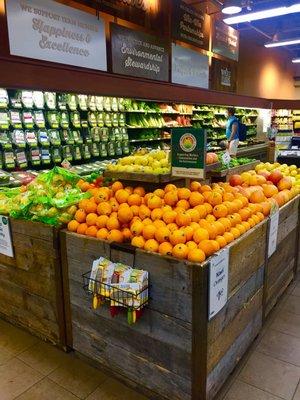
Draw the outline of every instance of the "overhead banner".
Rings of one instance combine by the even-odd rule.
[[[236,61],[238,61],[239,57],[239,32],[221,21],[214,20],[213,28],[212,52],[218,54]]]
[[[174,44],[172,44],[172,83],[176,83],[191,86],[202,88],[208,88],[209,84],[209,61],[208,57],[190,49]]]
[[[9,39],[10,53],[13,55],[42,60],[105,71],[107,70],[106,48],[105,29],[103,19],[98,19],[92,15],[50,0],[7,0],[6,5]]]
[[[237,65],[235,62],[225,61],[213,58],[211,68],[211,83],[210,88],[213,90],[228,92],[236,92],[237,80]]]
[[[208,51],[209,45],[210,23],[210,17],[200,11],[180,0],[176,1],[172,1],[172,38],[195,46]]]
[[[169,62],[168,45],[163,39],[141,32],[129,29],[111,22],[111,35],[112,57],[112,67],[114,73],[162,81],[169,81]]]
[[[187,128],[176,128],[172,129],[171,150],[172,148],[172,176],[196,179],[205,179],[205,165],[206,143],[206,136],[203,129]]]

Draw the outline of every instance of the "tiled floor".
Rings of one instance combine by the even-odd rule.
[[[74,400],[78,399],[95,400],[147,400],[147,399],[76,358],[71,354],[66,354],[50,345],[5,322],[0,319],[0,400]],[[296,281],[291,285],[279,304],[275,309],[261,334],[215,400],[300,400],[300,281]]]

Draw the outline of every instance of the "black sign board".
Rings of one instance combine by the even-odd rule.
[[[162,81],[169,81],[169,62],[168,45],[163,39],[141,32],[129,29],[125,27],[112,23],[111,24],[111,35],[112,57],[112,68],[114,73]]]
[[[212,46],[212,50],[213,52],[228,58],[238,61],[239,55],[239,32],[231,27],[220,21],[214,21],[213,35]]]
[[[173,39],[181,41],[195,46],[208,51],[209,45],[209,40],[210,18],[209,16],[180,0],[178,1],[172,1],[172,35]]]
[[[212,59],[211,74],[211,89],[213,90],[229,92],[236,92],[237,78],[237,63],[233,62],[220,60],[215,58]]]

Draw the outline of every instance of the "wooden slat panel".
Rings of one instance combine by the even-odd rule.
[[[297,228],[299,221],[298,222],[299,213],[298,209],[296,209],[285,219],[280,223],[279,224],[278,228],[277,243],[277,247],[283,240],[287,239],[286,238],[290,233],[291,232]]]

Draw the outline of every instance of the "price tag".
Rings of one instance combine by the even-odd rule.
[[[228,297],[228,284],[229,262],[229,248],[225,248],[212,257],[210,264],[209,283],[209,308],[208,317],[210,321],[226,304]]]
[[[9,219],[6,216],[0,215],[0,253],[13,258],[14,256],[13,248],[12,244],[10,227],[9,223]]]
[[[229,164],[231,160],[231,158],[228,152],[226,151],[222,156],[222,161],[225,165],[229,165]]]
[[[269,232],[268,251],[268,258],[270,258],[272,254],[276,251],[277,245],[278,226],[279,224],[279,209],[270,216],[270,227]]]

